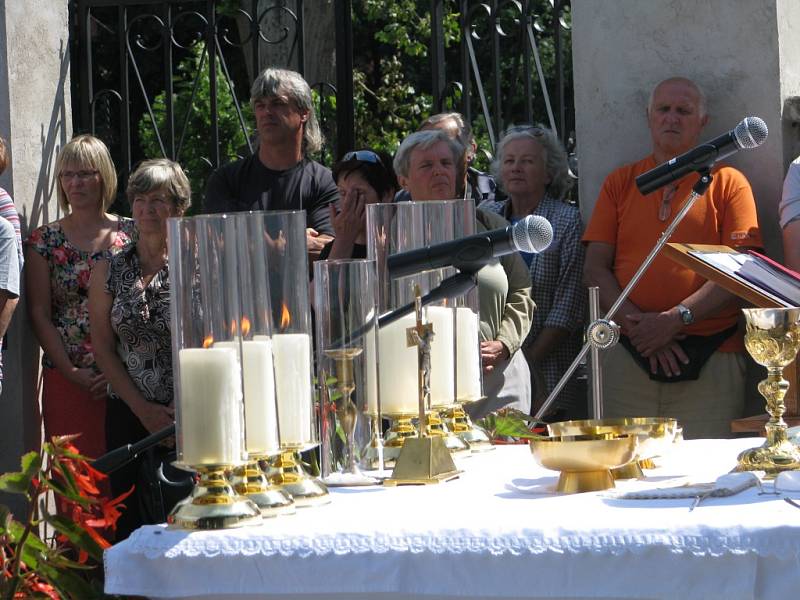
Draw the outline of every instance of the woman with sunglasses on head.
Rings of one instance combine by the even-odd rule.
[[[509,129],[499,143],[493,169],[499,185],[508,197],[505,201],[482,203],[481,207],[499,213],[513,224],[531,214],[547,218],[553,227],[554,235],[551,245],[541,254],[521,253],[529,269],[533,297],[536,307],[530,332],[522,346],[532,375],[534,413],[548,396],[580,350],[586,305],[586,290],[582,283],[584,247],[581,241],[582,225],[578,209],[565,199],[573,181],[569,173],[566,154],[556,135],[544,127],[518,126]],[[566,411],[565,418],[579,418],[586,415],[586,398],[579,398],[575,377],[560,393],[553,410]]]
[[[83,434],[74,442],[83,455],[95,458],[105,453],[106,379],[96,367],[89,330],[88,293],[90,272],[96,261],[119,251],[135,237],[134,221],[106,213],[116,196],[117,177],[109,151],[102,141],[90,135],[79,135],[65,145],[56,160],[56,188],[59,206],[66,216],[33,231],[26,242],[26,280],[27,304],[32,326],[44,353],[42,364],[42,413],[46,437],[76,433]]]
[[[480,269],[477,275],[480,306],[480,345],[485,399],[470,404],[467,408],[473,418],[479,418],[506,405],[527,413],[530,408],[530,375],[525,357],[518,351],[529,330],[534,306],[530,292],[530,283],[523,261],[516,253],[506,255]],[[459,166],[464,164],[464,147],[442,130],[412,132],[401,144],[394,159],[394,166],[400,183],[409,193],[412,201],[442,200],[458,198],[459,186],[463,187],[463,173],[459,176]],[[505,227],[509,224],[499,215],[480,209],[476,209],[476,228],[478,232],[489,231]]]
[[[330,205],[331,217],[335,233],[335,239],[324,246],[320,254],[320,259],[337,259],[366,258],[366,206],[370,204],[392,202],[397,186],[390,158],[367,149],[349,152],[334,166],[332,173],[340,194],[338,206]]]

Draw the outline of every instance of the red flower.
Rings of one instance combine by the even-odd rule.
[[[84,269],[78,272],[77,277],[79,287],[84,288],[88,288],[91,273],[91,269]]]
[[[53,250],[53,256],[56,263],[60,265],[63,265],[67,263],[68,257],[67,251],[64,248],[60,247]]]

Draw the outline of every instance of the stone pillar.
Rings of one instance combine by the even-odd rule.
[[[11,194],[20,215],[24,237],[34,228],[59,217],[53,185],[53,169],[57,151],[69,138],[71,127],[68,31],[68,3],[48,0],[29,0],[25,2],[0,2],[0,135],[6,138],[11,152],[11,165],[0,179],[0,185]],[[0,472],[19,469],[19,457],[26,451],[38,447],[41,439],[37,390],[38,345],[27,318],[24,293],[10,326],[3,355],[3,386],[0,404]],[[1,497],[0,502],[10,504],[16,512],[23,506],[20,498]]]
[[[768,140],[760,148],[737,153],[726,161],[745,173],[753,187],[766,248],[771,256],[783,257],[777,212],[784,174],[789,162],[800,152],[797,123],[800,116],[800,20],[800,4],[795,0],[704,0],[661,0],[655,3],[638,0],[572,0],[573,54],[577,137],[579,157],[581,210],[585,221],[589,218],[604,178],[613,168],[645,156],[651,148],[645,112],[650,90],[655,83],[670,76],[686,76],[697,82],[706,92],[711,119],[701,137],[703,141],[731,129],[745,116],[757,115],[766,121],[770,131]]]

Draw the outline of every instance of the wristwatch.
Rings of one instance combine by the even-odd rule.
[[[682,304],[678,304],[677,306],[683,325],[691,325],[694,321],[694,316],[692,312],[689,308]]]

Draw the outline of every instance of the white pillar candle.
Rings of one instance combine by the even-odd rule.
[[[468,401],[480,399],[481,395],[479,340],[479,317],[472,309],[465,307],[456,308],[456,329],[457,391],[456,396],[459,401]]]
[[[239,464],[243,458],[242,403],[241,376],[235,351],[229,348],[193,348],[179,350],[180,388],[180,410],[182,462],[188,465]]]
[[[367,412],[370,414],[378,414],[378,381],[375,328],[370,328],[365,337],[364,363],[366,375]]]
[[[416,325],[415,316],[407,315],[397,321],[379,329],[378,337],[381,407],[384,415],[418,415],[418,354],[416,345],[409,347],[407,343],[407,330]]]
[[[455,399],[455,369],[454,310],[448,307],[438,306],[428,306],[426,310],[427,319],[433,326],[434,336],[431,348],[431,407],[451,405]]]
[[[279,449],[275,397],[275,387],[271,339],[267,336],[257,336],[252,340],[245,340],[242,344],[242,362],[244,385],[245,429],[245,443],[248,454],[252,456],[261,456],[273,453]],[[215,342],[214,348],[219,347],[237,349],[238,342]]]
[[[313,441],[312,430],[312,402],[310,338],[307,334],[298,333],[294,334],[275,334],[272,338],[277,402],[279,413],[281,445],[300,446],[308,444]]]

